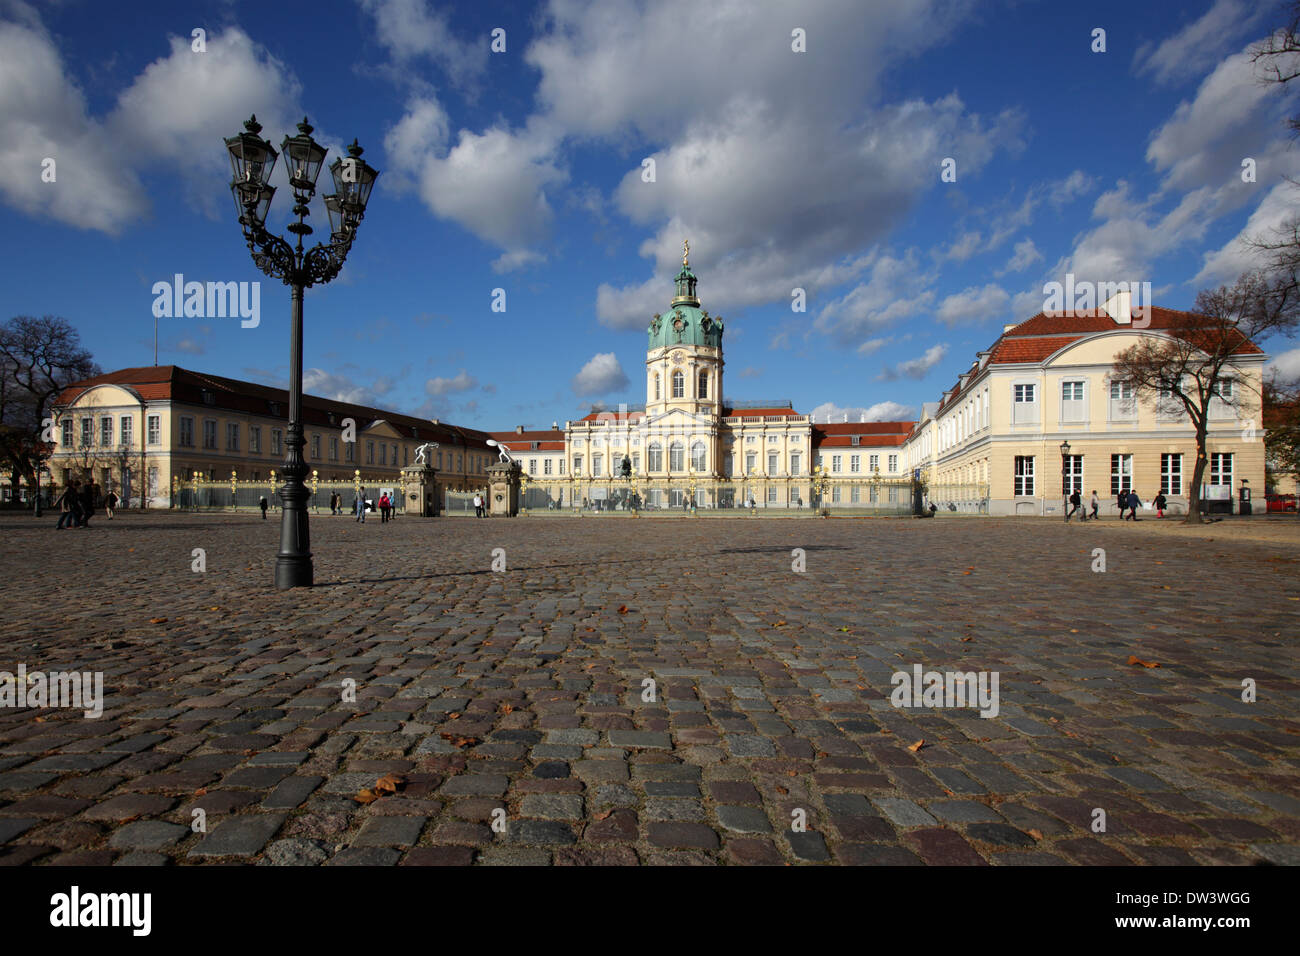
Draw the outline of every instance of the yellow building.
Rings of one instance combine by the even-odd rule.
[[[175,366],[152,366],[120,370],[77,383],[64,390],[55,403],[56,447],[48,466],[60,488],[73,478],[94,480],[105,494],[112,489],[132,507],[168,508],[174,479],[184,482],[195,476],[212,481],[265,481],[283,465],[289,396],[286,390],[195,372]],[[306,463],[321,481],[353,481],[357,470],[365,483],[396,481],[402,467],[414,461],[416,447],[427,442],[439,443],[431,456],[441,489],[461,491],[486,489],[485,468],[497,459],[495,451],[486,445],[487,433],[309,395],[302,396]]]
[[[987,485],[986,501],[961,501],[961,510],[978,510],[997,515],[1060,515],[1064,497],[1077,488],[1086,503],[1095,489],[1104,514],[1117,514],[1116,493],[1132,489],[1145,504],[1163,492],[1175,514],[1186,510],[1196,455],[1195,432],[1181,404],[1140,398],[1126,384],[1110,381],[1115,355],[1147,336],[1163,336],[1182,313],[1148,306],[1150,326],[1134,328],[1127,295],[1121,294],[1096,311],[1074,315],[1041,313],[1021,324],[1010,326],[934,404],[927,404],[903,447],[907,467],[922,470],[929,485]],[[1260,386],[1266,355],[1250,343],[1235,358],[1232,380],[1223,384],[1223,396],[1237,405],[1215,398],[1211,404],[1204,497],[1214,501],[1233,500],[1244,478],[1259,496],[1255,511],[1263,511],[1264,455]]]

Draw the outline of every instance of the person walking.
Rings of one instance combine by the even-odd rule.
[[[78,500],[77,481],[73,480],[65,486],[64,490],[57,500],[60,511],[60,517],[55,530],[77,526],[77,512]]]
[[[259,506],[261,513],[262,520],[267,520],[268,500],[265,496],[260,496],[259,502]]]
[[[381,523],[387,523],[389,520],[390,504],[390,500],[386,492],[380,496],[378,504],[381,514]]]
[[[1065,521],[1068,523],[1072,516],[1080,510],[1081,502],[1081,497],[1077,489],[1069,494],[1068,501],[1071,506],[1065,517]],[[1081,520],[1085,520],[1087,515],[1081,515]]]
[[[1096,490],[1093,490],[1091,494],[1090,506],[1091,512],[1090,517],[1094,520],[1099,520],[1099,501]]]
[[[1158,514],[1158,518],[1163,518],[1163,513],[1167,505],[1167,500],[1165,495],[1161,492],[1154,498],[1153,503],[1154,504]]]
[[[1124,514],[1128,507],[1128,490],[1120,490],[1117,494],[1116,501],[1120,516],[1123,520]]]
[[[473,504],[476,518],[480,518],[483,517],[483,505],[481,496],[476,492],[473,498]]]
[[[95,490],[92,482],[88,481],[82,485],[81,492],[81,504],[80,527],[88,527],[88,522],[94,513],[95,495]]]
[[[1126,517],[1136,522],[1142,520],[1137,517],[1136,512],[1141,503],[1139,498],[1134,491],[1130,490],[1127,494],[1127,506],[1130,512]]]
[[[108,520],[112,520],[114,516],[114,510],[119,500],[115,492],[110,491],[106,497],[104,502],[105,506],[105,510]]]
[[[366,505],[364,487],[358,490],[356,502],[356,516],[355,520],[365,524],[365,519]]]

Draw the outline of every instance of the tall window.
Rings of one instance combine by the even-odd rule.
[[[356,453],[355,455],[356,442],[345,442],[345,458],[347,463],[355,463]],[[441,468],[441,452],[439,452],[439,463],[438,467]]]
[[[86,417],[81,419],[81,439],[80,443],[82,447],[90,447],[93,443],[93,419]]]
[[[892,473],[898,470],[898,454],[892,454],[888,456],[888,470]]]
[[[792,452],[790,458],[791,465],[790,466],[792,475],[796,475],[800,474],[801,460],[801,454],[797,452]]]
[[[338,437],[331,437],[329,447],[329,460],[337,462],[339,457],[338,453],[339,443]]]
[[[321,458],[321,436],[318,434],[313,434],[311,441],[311,456],[313,460],[319,461]]]
[[[1038,410],[1036,384],[1014,384],[1013,391],[1012,424],[1036,423],[1038,419]]]
[[[757,464],[756,453],[752,452],[747,452],[745,456],[745,464],[746,472],[750,474],[754,473],[757,468]]]
[[[159,415],[151,415],[147,417],[147,441],[149,445],[157,445],[161,443],[161,420]]]
[[[71,448],[73,445],[73,421],[70,419],[64,419],[62,423],[62,434],[61,445],[65,448]]]
[[[1210,453],[1209,484],[1214,485],[1233,485],[1233,453]]]
[[[1111,459],[1111,495],[1117,495],[1122,491],[1126,492],[1132,490],[1132,454],[1112,454]]]
[[[874,454],[869,456],[868,464],[870,472],[875,472],[879,470],[879,454]]]
[[[698,398],[703,399],[708,397],[708,372],[701,370],[698,375]]]
[[[1225,418],[1234,416],[1235,410],[1232,403],[1235,395],[1234,382],[1230,379],[1219,379],[1212,384],[1211,391],[1211,398],[1208,409],[1209,418]]]
[[[661,444],[657,441],[651,441],[648,447],[648,463],[647,467],[650,472],[658,472],[663,470],[663,453]]]
[[[271,431],[271,455],[278,456],[283,453],[282,444],[282,430],[274,427]]]
[[[217,449],[217,423],[213,420],[205,420],[203,423],[203,447],[206,449]]]
[[[1014,463],[1014,486],[1013,491],[1015,496],[1031,496],[1035,494],[1034,474],[1035,460],[1034,456],[1015,456]]]
[[[548,476],[552,474],[553,465],[552,463],[552,459],[548,458],[543,461],[543,474]]]
[[[778,472],[778,454],[774,452],[770,452],[767,457],[767,473],[770,475],[776,475]]]
[[[103,416],[100,422],[100,443],[103,447],[108,448],[112,447],[113,433],[113,420],[111,416]]]
[[[1161,479],[1160,492],[1165,495],[1182,495],[1182,454],[1161,454]]]
[[[704,472],[706,465],[705,443],[697,441],[691,446],[691,468],[698,472]]]
[[[563,457],[558,460],[558,474],[562,475],[565,474],[565,469],[566,461]]]
[[[392,463],[396,468],[398,457],[398,445],[395,443],[391,445],[391,457]]]
[[[1131,421],[1136,419],[1137,413],[1137,407],[1134,398],[1134,390],[1132,384],[1127,382],[1111,382],[1109,388],[1109,397],[1110,401],[1109,416],[1111,421]]]
[[[655,372],[654,379],[654,398],[656,401],[661,399],[661,383],[659,374]]]
[[[672,398],[684,398],[684,374],[679,370],[673,372],[672,379]]]
[[[387,465],[387,445],[381,442],[378,447],[379,457],[378,464],[382,466]]]
[[[127,448],[133,447],[133,418],[128,415],[120,418],[120,444]]]
[[[372,465],[375,463],[375,446],[373,440],[367,440],[367,458],[366,463]]]
[[[632,470],[638,474],[641,474],[641,456],[639,451],[633,451],[631,458]]]
[[[249,450],[250,454],[261,454],[261,426],[250,425],[249,434]]]
[[[592,456],[592,472],[594,476],[603,476],[603,453],[598,453],[594,452]]]
[[[573,458],[573,471],[575,475],[582,473],[583,461],[583,455],[575,455]]]
[[[832,455],[832,473],[840,473],[842,470],[842,455]]]
[[[850,473],[860,473],[861,469],[861,455],[850,455]],[[874,458],[877,456],[871,456]]]
[[[1067,496],[1075,491],[1083,493],[1083,455],[1068,455],[1063,459],[1065,492]]]
[[[537,460],[534,458],[529,458],[529,475],[537,475]]]
[[[236,423],[227,423],[227,450],[234,451],[238,451],[240,446],[239,437],[239,425]]]
[[[685,449],[683,443],[679,441],[674,441],[670,447],[670,471],[677,472],[685,470]]]
[[[1063,381],[1062,389],[1061,421],[1066,422],[1084,422],[1086,415],[1086,410],[1084,402],[1084,381]]]

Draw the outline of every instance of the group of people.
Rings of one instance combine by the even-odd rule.
[[[96,503],[100,500],[99,489],[91,482],[72,479],[55,502],[61,514],[55,529],[88,527],[90,518],[95,514]],[[102,500],[108,519],[112,519],[119,499],[115,492],[111,491]]]
[[[1098,520],[1100,502],[1095,489],[1091,494],[1088,510],[1081,512],[1082,502],[1080,492],[1076,489],[1068,497],[1070,508],[1065,517],[1067,522],[1078,512],[1080,521]],[[1124,490],[1117,493],[1116,502],[1122,520],[1141,521],[1137,516],[1137,510],[1143,503],[1133,490]],[[1152,498],[1152,505],[1157,509],[1158,517],[1163,518],[1163,513],[1167,505],[1167,498],[1161,493]]]

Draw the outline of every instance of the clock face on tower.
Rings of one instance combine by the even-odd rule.
[[[678,350],[672,353],[671,360],[674,365],[681,365],[685,360],[685,356],[683,351]]]

